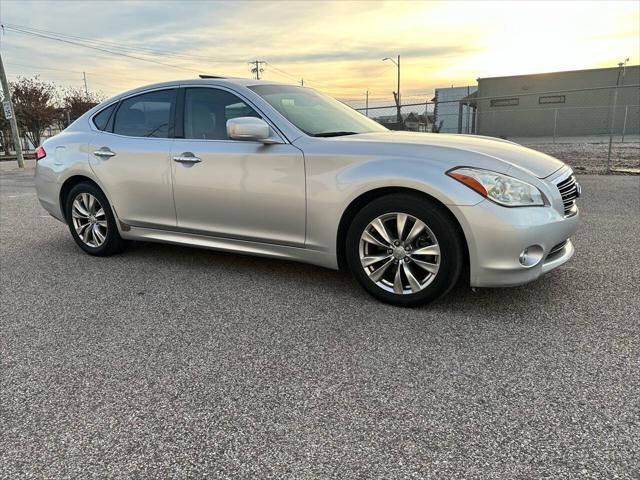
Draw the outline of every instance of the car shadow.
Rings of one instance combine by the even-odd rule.
[[[369,307],[383,305],[364,291],[348,271],[338,271],[293,261],[211,250],[194,247],[136,241],[132,243],[123,256],[133,256],[164,265],[168,263],[187,269],[195,268],[224,273],[229,271],[246,273],[259,281],[266,279],[273,283],[273,288],[277,290],[279,286],[289,287],[293,284],[299,288],[312,290],[316,296],[323,290],[330,296],[339,293],[342,297],[347,296],[349,301]],[[457,311],[494,316],[523,314],[532,309],[538,311],[555,302],[561,302],[568,294],[572,280],[566,276],[576,275],[570,270],[565,270],[561,268],[525,285],[506,288],[491,288],[471,289],[463,279],[445,296],[427,305],[413,310],[427,310],[432,313]],[[385,308],[405,310],[404,308],[384,305]]]

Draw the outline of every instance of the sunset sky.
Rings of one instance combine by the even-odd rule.
[[[424,101],[438,86],[473,85],[478,77],[482,77],[611,66],[630,56],[630,65],[640,61],[640,10],[638,1],[614,2],[483,2],[479,1],[421,2],[319,2],[252,1],[248,2],[135,2],[97,1],[73,2],[51,1],[36,2],[1,0],[0,7],[1,23],[95,40],[100,47],[170,65],[163,65],[87,49],[79,46],[3,30],[1,51],[9,79],[37,74],[43,79],[63,85],[82,86],[82,71],[86,72],[89,88],[108,96],[146,83],[181,78],[192,78],[201,73],[250,77],[248,62],[257,59],[266,61],[264,79],[298,83],[304,77],[305,85],[317,88],[351,104],[360,105],[368,88],[373,104],[392,104],[396,78],[395,66],[381,58],[402,54],[402,92],[404,101]]]

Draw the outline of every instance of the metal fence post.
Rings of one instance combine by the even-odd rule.
[[[477,134],[477,125],[478,113],[478,109],[476,105],[476,108],[474,108],[472,120],[472,132],[470,133]]]
[[[471,104],[470,100],[467,101],[469,102],[466,106],[466,120],[465,133],[467,134],[471,133],[470,130],[470,118]],[[470,88],[471,87],[467,86],[467,99],[469,98],[470,94]]]
[[[626,126],[628,114],[628,105],[626,105],[625,110],[625,114],[623,123],[622,134],[621,143],[624,143],[624,139],[626,131]]]
[[[424,131],[427,132],[429,131],[428,126],[428,108],[429,102],[427,101],[429,100],[425,101],[425,115],[424,113],[425,124]]]
[[[556,143],[557,129],[557,123],[558,111],[557,107],[554,111],[554,122],[553,137],[553,141],[554,145]]]
[[[610,125],[609,137],[608,150],[607,164],[606,173],[609,174],[611,173],[611,158],[613,138],[614,132],[615,120],[615,116],[617,104],[618,88],[617,84],[614,91],[613,100],[613,104]]]

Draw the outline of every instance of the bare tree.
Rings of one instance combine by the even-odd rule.
[[[19,127],[28,140],[35,146],[40,145],[42,135],[45,129],[53,124],[56,117],[56,110],[54,102],[56,94],[55,85],[41,81],[37,76],[32,78],[18,77],[17,81],[11,83],[12,96],[16,118]]]

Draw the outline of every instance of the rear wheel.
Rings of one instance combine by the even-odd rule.
[[[376,298],[390,304],[411,307],[425,304],[447,293],[456,283],[460,275],[464,261],[462,242],[455,223],[441,206],[421,196],[408,194],[398,194],[382,197],[375,200],[361,210],[355,217],[348,231],[346,246],[346,258],[351,271],[362,286]]]
[[[83,182],[73,187],[67,196],[65,208],[66,218],[71,234],[78,245],[87,253],[97,256],[108,256],[122,251],[126,245],[124,240],[120,237],[116,224],[115,218],[104,193],[95,185],[87,182]]]

